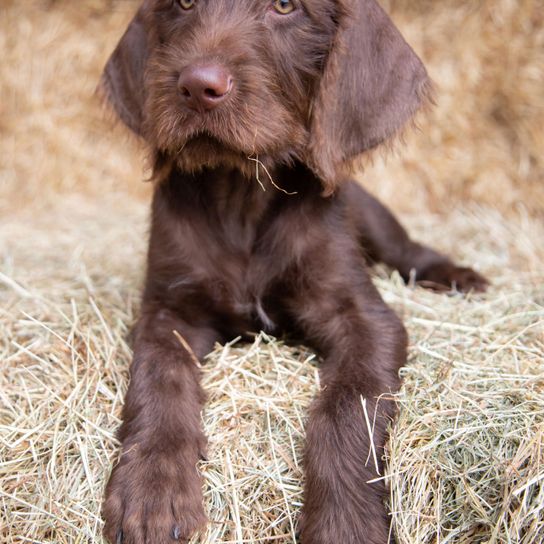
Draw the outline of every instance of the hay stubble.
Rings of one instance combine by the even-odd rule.
[[[544,541],[542,420],[544,409],[544,226],[543,143],[544,139],[544,13],[541,0],[443,0],[384,0],[411,44],[424,59],[437,86],[437,105],[399,155],[368,167],[363,181],[404,215],[411,232],[487,274],[494,284],[486,296],[446,296],[404,286],[397,275],[378,268],[375,278],[384,297],[404,319],[411,337],[410,357],[398,401],[400,412],[388,450],[388,472],[394,525],[400,544],[530,544]],[[93,94],[102,66],[136,7],[134,0],[2,0],[0,7],[0,295],[0,543],[101,543],[100,501],[118,447],[115,438],[128,377],[131,353],[126,338],[137,315],[144,260],[149,186],[141,185],[141,158],[119,126],[112,133]],[[253,343],[218,346],[202,370],[209,399],[202,418],[210,439],[208,461],[201,464],[210,523],[202,542],[291,542],[301,499],[303,429],[307,407],[319,388],[316,361],[308,351],[258,334]]]
[[[414,231],[431,242],[454,228],[465,254],[495,281],[490,293],[484,296],[446,296],[404,286],[398,276],[378,268],[376,280],[385,299],[403,316],[411,335],[410,362],[403,372],[404,386],[398,397],[400,413],[388,450],[388,481],[396,533],[401,543],[538,542],[544,534],[544,482],[542,421],[544,417],[544,297],[541,248],[542,224],[524,217],[509,224],[510,237],[504,238],[499,214],[481,208],[452,212],[444,222],[431,216],[406,218]],[[2,275],[0,279],[0,477],[1,539],[7,543],[24,542],[56,543],[101,542],[100,504],[104,485],[118,450],[115,435],[127,383],[130,354],[126,338],[137,313],[145,246],[146,206],[125,200],[123,221],[118,220],[119,201],[91,205],[79,199],[67,199],[46,214],[8,217],[0,229]],[[292,542],[301,501],[303,429],[307,407],[318,390],[317,362],[310,352],[257,333],[253,342],[218,346],[203,366],[203,382],[209,398],[202,418],[210,441],[207,461],[201,464],[210,523],[201,542]],[[360,462],[375,462],[364,453]],[[502,235],[493,240],[493,230]]]

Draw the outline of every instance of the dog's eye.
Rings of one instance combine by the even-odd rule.
[[[274,0],[274,9],[279,13],[283,15],[285,15],[289,14],[294,11],[295,7],[295,6],[292,0]]]
[[[196,0],[178,0],[178,3],[182,9],[187,10],[189,10],[193,8],[196,3]]]

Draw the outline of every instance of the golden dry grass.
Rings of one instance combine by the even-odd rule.
[[[399,395],[400,417],[391,438],[388,475],[396,529],[402,544],[445,542],[467,543],[488,541],[533,543],[544,534],[544,371],[544,319],[543,224],[521,215],[504,225],[501,215],[489,209],[469,208],[444,216],[405,217],[415,233],[427,241],[438,243],[453,228],[462,249],[456,249],[454,241],[442,248],[464,256],[493,278],[495,287],[484,297],[450,297],[404,286],[398,276],[379,269],[376,280],[385,299],[403,316],[411,335],[410,363],[403,371],[405,386]],[[100,542],[99,506],[105,481],[116,453],[115,431],[126,386],[130,352],[125,339],[136,310],[145,249],[146,205],[117,197],[92,204],[72,196],[46,212],[30,211],[5,220],[0,230],[2,269],[0,277],[0,400],[0,498],[3,541],[53,543]],[[317,366],[306,349],[289,348],[261,334],[252,345],[219,346],[204,368],[204,382],[210,398],[203,417],[210,440],[209,461],[202,466],[206,484],[206,504],[212,521],[203,542],[293,542],[292,526],[301,502],[301,448],[305,409],[318,389]],[[122,206],[124,221],[117,217]]]
[[[399,397],[400,414],[389,445],[388,470],[394,525],[400,544],[538,543],[544,541],[544,182],[544,3],[538,0],[513,0],[390,0],[386,5],[427,64],[438,88],[438,105],[397,156],[378,161],[365,172],[364,182],[402,213],[404,220],[415,235],[481,270],[494,281],[490,293],[480,297],[443,296],[404,286],[397,275],[379,268],[376,279],[383,296],[403,317],[411,337],[410,358]],[[115,432],[126,387],[130,357],[126,336],[136,314],[143,269],[149,186],[142,183],[142,161],[137,145],[120,129],[108,125],[93,94],[100,70],[136,5],[132,0],[2,0],[0,7],[0,451],[0,543],[101,543],[99,511],[102,490],[116,452]],[[209,461],[202,465],[211,524],[201,542],[293,542],[293,525],[301,500],[301,448],[305,409],[318,389],[317,366],[310,353],[260,335],[253,345],[217,346],[203,372],[209,400],[203,419],[210,438]]]

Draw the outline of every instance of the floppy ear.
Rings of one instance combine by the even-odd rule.
[[[309,165],[322,180],[328,194],[333,191],[346,163],[364,151],[371,149],[397,133],[414,114],[430,93],[429,77],[422,63],[375,0],[339,0],[340,14],[336,39],[326,65],[314,103],[311,124],[309,148]]]
[[[100,87],[111,104],[123,122],[138,135],[142,135],[143,107],[145,98],[144,87],[144,73],[146,65],[148,52],[148,42],[143,19],[144,8],[141,7],[129,26],[107,63],[101,78]]]

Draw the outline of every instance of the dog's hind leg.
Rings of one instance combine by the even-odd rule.
[[[457,266],[446,256],[426,246],[411,240],[406,231],[389,210],[354,181],[344,184],[342,196],[346,203],[350,220],[353,224],[367,260],[371,262],[382,262],[398,270],[406,282],[413,276],[417,282],[423,286],[441,290],[455,288],[461,291],[484,291],[489,281],[471,268]]]

